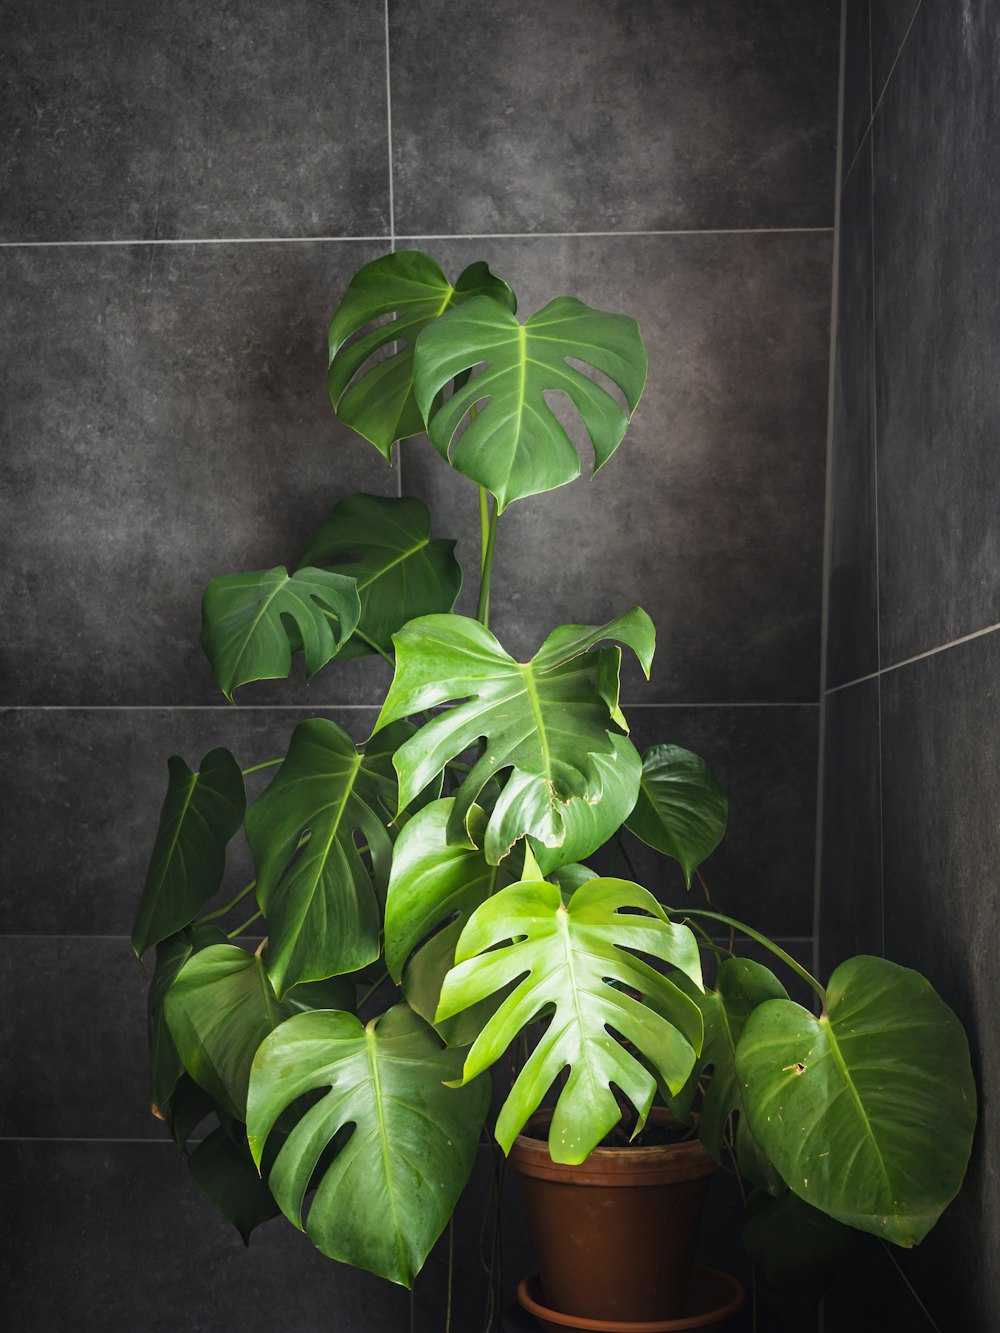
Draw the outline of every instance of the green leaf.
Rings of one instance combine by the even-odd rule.
[[[770,1283],[793,1298],[808,1303],[817,1303],[847,1257],[851,1235],[850,1229],[826,1214],[813,1208],[788,1190],[775,1197],[758,1189],[749,1198],[744,1213],[741,1230],[743,1245],[752,1262],[761,1269]]]
[[[259,1164],[267,1141],[280,1115],[303,1095],[322,1090],[325,1095],[302,1115],[277,1155],[269,1177],[270,1187],[283,1212],[324,1254],[409,1286],[448,1220],[470,1174],[490,1094],[488,1079],[461,1090],[442,1086],[460,1070],[462,1051],[443,1049],[432,1030],[403,1004],[365,1026],[348,1014],[327,1011],[297,1015],[281,1026],[262,1046],[254,1060],[248,1107],[248,1136],[255,1161]],[[321,1175],[304,1225],[303,1202],[329,1143],[350,1134]]]
[[[354,976],[333,976],[317,981],[300,983],[287,990],[283,997],[283,1005],[292,1012],[306,1012],[318,1009],[337,1009],[355,1013],[357,1006],[357,984]]]
[[[686,926],[672,924],[656,900],[642,887],[619,879],[597,878],[582,884],[565,907],[558,886],[543,881],[522,882],[501,891],[480,906],[465,927],[456,948],[456,964],[442,986],[438,1020],[447,1018],[517,982],[473,1045],[463,1068],[463,1079],[472,1079],[493,1064],[529,1023],[551,1011],[548,1025],[521,1071],[499,1115],[495,1137],[506,1152],[561,1071],[568,1066],[571,1072],[554,1109],[549,1138],[550,1155],[555,1162],[580,1163],[621,1118],[613,1086],[632,1102],[643,1125],[657,1087],[656,1077],[616,1036],[625,1039],[674,1093],[684,1086],[702,1042],[702,1018],[696,1003],[630,950],[670,962],[700,986],[700,958],[696,940]]]
[[[304,651],[307,671],[310,677],[330,661],[350,638],[362,611],[354,578],[324,570],[300,567],[292,576],[281,566],[269,570],[216,577],[205,588],[202,607],[203,619],[202,644],[220,688],[230,701],[237,686],[256,681],[285,678],[290,672],[293,647]],[[282,619],[287,616],[295,626],[291,633]]]
[[[189,1154],[189,1142],[196,1131],[211,1117],[213,1126],[218,1123],[219,1109],[205,1090],[184,1071],[177,1082],[169,1100],[162,1113],[175,1144],[186,1158]]]
[[[657,745],[647,751],[643,758],[643,769],[638,800],[626,823],[628,828],[643,841],[681,864],[688,889],[695,869],[715,850],[725,833],[728,819],[728,802],[725,794],[706,762],[690,751],[671,745]]]
[[[246,1144],[240,1146],[221,1128],[217,1128],[196,1147],[188,1159],[188,1167],[198,1186],[228,1221],[234,1225],[248,1246],[251,1231],[264,1222],[277,1215],[280,1211],[267,1185],[259,1175]]]
[[[393,761],[400,778],[400,804],[404,806],[462,752],[484,739],[486,749],[457,793],[448,835],[452,841],[468,840],[468,814],[485,786],[503,769],[515,769],[489,816],[486,858],[496,863],[526,834],[553,851],[568,849],[567,862],[585,854],[580,848],[589,840],[603,841],[618,825],[613,821],[635,792],[624,793],[633,747],[615,735],[628,729],[618,705],[620,649],[597,646],[611,638],[633,647],[647,675],[656,637],[652,624],[641,608],[635,608],[603,627],[564,626],[552,632],[529,663],[517,663],[481,623],[458,616],[428,616],[412,622],[394,636],[397,669],[375,731],[394,721],[459,699],[464,701],[435,717],[399,748]],[[576,797],[594,808],[578,817],[566,807]],[[606,780],[613,791],[605,813],[600,804]],[[612,783],[610,765],[620,766],[624,776]],[[631,771],[638,779],[638,767],[633,761]]]
[[[221,1108],[238,1120],[245,1120],[247,1088],[253,1057],[262,1040],[289,1015],[290,1010],[277,1002],[259,957],[227,943],[203,949],[185,963],[164,1000],[164,1010],[170,1031],[187,1071]]]
[[[372,443],[390,462],[393,443],[424,431],[424,423],[413,392],[414,344],[419,333],[446,310],[474,297],[482,297],[513,311],[517,301],[508,285],[493,275],[483,261],[467,266],[453,287],[433,259],[418,251],[397,251],[365,265],[352,280],[329,328],[330,367],[328,385],[332,403],[339,419]],[[379,325],[348,346],[346,340],[389,313],[397,317]],[[370,358],[395,344],[395,350],[365,370]]]
[[[385,822],[397,795],[390,755],[401,733],[398,728],[375,739],[361,752],[343,730],[327,719],[312,718],[297,725],[280,771],[248,812],[245,829],[257,870],[257,897],[268,921],[267,971],[279,996],[296,983],[354,971],[377,958],[379,951],[380,911],[376,887],[383,891],[388,880],[392,846]],[[367,868],[354,834],[360,833],[370,849],[372,872]]]
[[[918,1244],[959,1189],[968,1160],[975,1121],[975,1090],[966,1038],[960,1022],[921,975],[880,958],[859,955],[839,967],[829,982],[826,1011],[819,1019],[792,1001],[772,1000],[751,1014],[737,1049],[737,1073],[743,1085],[743,1100],[753,1134],[791,1189],[805,1201],[845,1223],[903,1246]]]
[[[147,1009],[150,1058],[150,1096],[154,1114],[160,1114],[173,1093],[184,1067],[171,1035],[163,1013],[163,1001],[182,967],[192,954],[212,945],[227,943],[226,935],[215,927],[208,925],[191,927],[157,943],[155,966],[147,997]]]
[[[132,935],[132,947],[139,958],[151,946],[185,928],[217,892],[223,879],[226,846],[242,824],[245,808],[245,791],[240,766],[229,751],[220,747],[208,753],[197,772],[192,772],[178,755],[168,759],[168,787]]]
[[[356,581],[361,607],[360,619],[353,635],[338,654],[343,659],[359,657],[374,651],[391,654],[393,634],[409,620],[427,614],[449,612],[454,605],[462,584],[462,571],[454,555],[455,540],[430,539],[430,513],[421,501],[411,498],[387,498],[358,494],[338,502],[303,556],[302,565],[333,566]],[[348,556],[354,557],[354,563],[343,563]]]
[[[517,877],[510,870],[489,864],[481,850],[447,843],[447,827],[455,800],[448,798],[435,801],[419,812],[403,829],[395,845],[385,911],[385,963],[394,980],[401,981],[408,1004],[428,1022],[433,1024],[444,977],[453,964],[457,940],[467,920],[478,905]],[[451,1045],[467,1044],[479,1032],[484,1018],[492,1011],[488,1002],[440,1025],[439,1034]],[[469,815],[474,835],[481,839],[486,816],[475,806]]]
[[[571,896],[573,892],[583,884],[598,877],[598,873],[584,864],[571,863],[560,867],[552,873],[552,878],[562,891],[564,897]]]
[[[493,300],[473,299],[424,329],[417,342],[415,360],[416,396],[433,444],[455,469],[494,493],[499,513],[513,500],[552,489],[574,480],[580,474],[580,455],[544,398],[554,390],[567,395],[582,418],[595,451],[595,473],[614,452],[624,436],[645,384],[648,362],[637,323],[628,317],[592,309],[573,297],[558,298],[521,324],[513,313]],[[569,364],[568,358],[584,362],[610,379],[622,390],[629,407],[628,416],[609,392]],[[447,383],[485,362],[485,368],[443,403],[438,397]],[[459,428],[474,406],[478,412],[459,436]]]

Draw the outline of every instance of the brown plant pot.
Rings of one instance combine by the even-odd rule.
[[[552,1309],[584,1318],[617,1321],[665,1320],[681,1316],[684,1310],[705,1198],[715,1163],[697,1138],[653,1147],[598,1148],[578,1167],[552,1163],[546,1141],[521,1134],[511,1150],[510,1161],[517,1171],[538,1265],[545,1303]],[[651,1111],[652,1123],[677,1124],[669,1111],[661,1108]],[[552,1112],[538,1112],[531,1127],[544,1129]]]

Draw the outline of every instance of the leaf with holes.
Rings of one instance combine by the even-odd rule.
[[[976,1116],[976,1097],[966,1037],[958,1020],[922,975],[880,958],[859,955],[837,968],[828,985],[825,1012],[818,1018],[790,1000],[772,1000],[753,1010],[737,1047],[736,1066],[752,1133],[791,1189],[806,1202],[844,1223],[906,1247],[918,1244],[959,1189],[969,1157]]]
[[[338,502],[303,556],[302,565],[335,567],[356,581],[361,607],[360,620],[350,640],[340,650],[341,659],[356,658],[375,651],[391,654],[393,634],[411,619],[427,614],[451,611],[461,587],[462,573],[454,554],[455,541],[430,538],[430,516],[425,504],[414,498],[387,498],[358,494]]]
[[[443,1048],[432,1029],[403,1004],[365,1026],[348,1014],[328,1011],[297,1015],[277,1029],[258,1050],[251,1077],[247,1125],[250,1146],[258,1166],[278,1118],[306,1094],[323,1093],[302,1115],[279,1151],[269,1175],[269,1185],[284,1214],[325,1254],[409,1287],[450,1216],[470,1174],[491,1091],[488,1079],[459,1090],[443,1085],[459,1073],[463,1051]],[[323,1154],[335,1142],[341,1144],[331,1163],[321,1168]],[[313,1183],[317,1187],[304,1223],[303,1201]]]
[[[516,310],[516,298],[507,284],[493,275],[483,261],[467,266],[453,286],[433,259],[419,251],[397,251],[365,265],[352,280],[332,320],[329,333],[329,393],[338,418],[377,447],[389,462],[393,443],[424,431],[424,422],[414,396],[414,346],[419,333],[444,312],[475,297],[499,304],[501,309]],[[375,327],[350,344],[349,338],[390,313],[396,317]],[[396,344],[388,355],[365,368],[372,357]]]
[[[522,324],[511,311],[494,301],[477,298],[450,312],[423,330],[415,347],[416,398],[435,447],[459,472],[493,492],[500,513],[514,500],[566,484],[579,476],[581,458],[544,396],[553,391],[565,394],[579,413],[595,451],[595,473],[618,448],[644,389],[648,362],[637,323],[629,317],[596,310],[569,296],[556,299]],[[627,415],[613,395],[568,363],[570,358],[584,362],[610,379],[621,389],[630,410]],[[445,402],[439,397],[446,384],[485,362],[485,366]]]
[[[703,1027],[699,1007],[677,986],[635,955],[640,952],[671,964],[700,986],[701,974],[698,944],[688,927],[672,923],[652,895],[638,885],[618,879],[596,878],[581,885],[565,907],[559,887],[544,881],[521,882],[497,893],[478,908],[463,930],[456,949],[456,964],[444,980],[437,1018],[443,1020],[515,984],[470,1049],[462,1079],[473,1079],[496,1061],[528,1024],[547,1013],[549,1023],[520,1073],[498,1117],[495,1136],[506,1151],[563,1069],[571,1070],[554,1110],[548,1139],[554,1162],[581,1163],[622,1116],[613,1088],[619,1088],[637,1110],[641,1129],[660,1080],[676,1093],[686,1082],[701,1046]]]
[[[726,795],[706,762],[691,752],[674,745],[657,745],[648,750],[643,758],[643,768],[638,799],[627,821],[628,828],[643,841],[681,864],[688,889],[695,869],[715,850],[725,833],[728,817],[728,803]]]
[[[400,778],[400,803],[404,805],[441,773],[447,763],[483,739],[486,748],[457,793],[449,827],[449,839],[469,842],[468,814],[485,786],[503,769],[515,770],[492,810],[487,828],[487,858],[495,863],[525,834],[549,850],[570,847],[569,861],[581,856],[575,827],[567,816],[567,803],[578,797],[594,807],[587,834],[605,839],[618,826],[614,821],[627,799],[618,796],[603,811],[600,802],[608,767],[595,764],[595,756],[623,756],[622,773],[627,773],[631,744],[619,738],[628,728],[618,706],[620,648],[598,646],[607,640],[618,640],[634,649],[647,675],[656,637],[652,623],[639,607],[601,627],[564,626],[552,632],[529,663],[517,663],[481,623],[458,616],[428,616],[412,622],[395,635],[396,673],[376,725],[376,731],[397,720],[459,699],[463,702],[431,719],[398,749],[393,761]],[[630,768],[638,784],[638,762]]]
[[[362,611],[354,578],[324,570],[300,567],[292,576],[281,566],[269,570],[216,577],[205,588],[202,607],[203,619],[202,644],[220,688],[230,701],[236,688],[250,682],[288,677],[293,651],[302,647],[310,677],[328,663],[350,639]],[[283,617],[292,620],[295,630],[287,629]]]

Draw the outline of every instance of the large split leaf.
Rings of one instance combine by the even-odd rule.
[[[595,473],[614,452],[626,433],[629,419],[614,396],[570,364],[568,358],[580,360],[608,377],[622,390],[631,414],[636,408],[646,380],[647,358],[637,324],[632,318],[593,309],[574,298],[562,296],[521,324],[513,313],[495,301],[480,298],[469,301],[426,328],[417,342],[415,361],[416,396],[433,444],[457,470],[494,493],[499,513],[513,500],[564,485],[580,475],[580,458],[568,435],[547,403],[545,393],[557,391],[567,395],[582,418],[595,452]],[[437,398],[446,384],[484,362],[486,367],[443,403]],[[475,406],[478,412],[459,436],[459,427]]]
[[[430,515],[425,505],[415,498],[388,498],[359,494],[344,499],[335,506],[302,558],[303,566],[338,566],[339,572],[355,579],[361,606],[361,618],[353,634],[339,654],[344,659],[362,656],[374,651],[390,654],[392,635],[409,620],[425,614],[450,612],[461,588],[462,573],[454,554],[455,541],[430,538]],[[342,563],[353,556],[353,563]]]
[[[960,1022],[921,975],[880,958],[859,955],[838,967],[829,983],[825,1012],[818,1018],[790,1000],[772,1000],[751,1014],[737,1049],[736,1064],[752,1132],[791,1189],[805,1201],[845,1223],[903,1246],[918,1244],[959,1189],[967,1165],[975,1121],[975,1091],[966,1038]]]
[[[433,259],[418,251],[397,251],[365,265],[352,280],[329,328],[330,369],[327,387],[338,418],[370,442],[389,460],[393,443],[424,431],[424,422],[414,397],[413,382],[414,345],[419,332],[448,309],[478,296],[500,304],[503,309],[516,310],[516,298],[507,284],[493,275],[483,261],[467,266],[453,287]],[[348,339],[388,313],[396,315],[347,346]],[[367,361],[396,343],[391,353],[365,370]]]
[[[218,747],[203,759],[198,771],[192,772],[178,755],[168,759],[168,788],[160,814],[159,825],[132,935],[132,947],[139,957],[151,946],[185,928],[220,888],[225,868],[225,848],[242,823],[246,804],[243,777],[237,761],[228,750]]]
[[[481,623],[459,616],[428,616],[412,622],[394,636],[397,670],[375,728],[458,699],[464,701],[428,722],[397,750],[394,761],[400,780],[400,804],[405,805],[453,759],[483,738],[486,749],[457,793],[448,834],[454,841],[468,839],[468,814],[485,786],[499,772],[513,767],[514,773],[492,810],[487,831],[487,856],[496,862],[525,834],[553,851],[571,845],[567,861],[581,857],[579,828],[601,841],[618,827],[620,809],[629,802],[617,794],[604,811],[600,801],[608,768],[594,763],[599,754],[627,771],[632,745],[619,737],[628,728],[618,706],[620,649],[597,646],[612,638],[632,647],[647,674],[656,636],[651,622],[641,608],[635,608],[603,627],[564,626],[552,632],[529,663],[517,663]],[[572,822],[565,807],[576,797],[593,806],[593,818]],[[638,766],[632,762],[631,770],[638,781]]]
[[[221,690],[231,701],[234,689],[249,682],[288,677],[293,648],[304,650],[307,673],[311,676],[329,662],[349,640],[362,612],[356,582],[346,575],[302,566],[292,575],[281,565],[270,570],[216,577],[205,588],[202,607],[203,619],[202,644]],[[282,618],[287,617],[295,624],[291,635]]]
[[[725,833],[728,817],[728,800],[707,763],[692,752],[674,745],[657,745],[647,751],[643,758],[643,768],[638,799],[627,821],[628,828],[648,845],[678,861],[682,865],[688,889],[695,869],[715,850]]]
[[[559,887],[544,881],[521,882],[496,894],[477,909],[463,931],[456,949],[456,964],[443,984],[438,1019],[445,1019],[517,982],[471,1047],[462,1076],[472,1080],[493,1063],[531,1021],[550,1013],[548,1024],[515,1083],[497,1119],[496,1137],[506,1151],[562,1070],[571,1070],[552,1117],[548,1146],[554,1162],[581,1163],[621,1117],[613,1086],[627,1096],[644,1124],[660,1078],[674,1093],[685,1084],[701,1046],[703,1026],[699,1007],[673,983],[629,951],[636,951],[668,962],[700,985],[700,958],[696,939],[686,926],[673,924],[651,894],[634,883],[598,877],[580,886],[565,907]],[[619,1036],[634,1047],[641,1060],[615,1037]]]
[[[358,969],[379,956],[380,913],[377,886],[383,891],[388,880],[392,846],[386,823],[395,804],[396,786],[390,757],[402,731],[397,727],[376,738],[362,752],[342,729],[328,719],[312,718],[297,725],[280,772],[250,809],[246,819],[247,836],[257,869],[257,897],[268,921],[267,972],[279,996],[297,982],[317,980]],[[360,834],[370,849],[370,872],[355,836]]]
[[[253,1057],[262,1040],[292,1012],[277,1001],[260,958],[231,944],[211,946],[197,953],[186,962],[163,1001],[168,1027],[187,1071],[222,1109],[239,1121],[245,1120],[247,1088]]]
[[[248,1139],[258,1165],[278,1117],[304,1095],[320,1091],[325,1094],[303,1113],[278,1153],[268,1179],[271,1190],[288,1219],[302,1229],[304,1196],[314,1182],[317,1187],[303,1228],[322,1253],[409,1286],[448,1220],[470,1173],[490,1094],[488,1079],[459,1090],[442,1085],[457,1075],[463,1052],[442,1048],[432,1029],[403,1004],[365,1026],[348,1014],[327,1011],[298,1015],[281,1026],[263,1045],[254,1060],[248,1107]],[[315,1183],[313,1178],[329,1145],[346,1137],[339,1151]]]
[[[182,967],[193,954],[212,945],[228,943],[226,935],[213,925],[191,927],[157,943],[155,966],[147,997],[148,1032],[150,1061],[150,1095],[154,1114],[162,1114],[162,1109],[171,1097],[184,1067],[163,1013],[163,1001]]]

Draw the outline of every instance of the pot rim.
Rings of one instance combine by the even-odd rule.
[[[554,1163],[551,1157],[547,1141],[520,1133],[511,1148],[510,1162],[519,1173],[537,1178],[604,1187],[653,1185],[699,1179],[717,1170],[717,1164],[696,1135],[699,1118],[695,1115],[692,1119],[692,1137],[675,1143],[622,1148],[596,1147],[581,1164]],[[648,1118],[661,1122],[681,1123],[667,1107],[653,1107]],[[543,1108],[529,1119],[528,1124],[544,1125],[552,1119],[552,1108]]]

